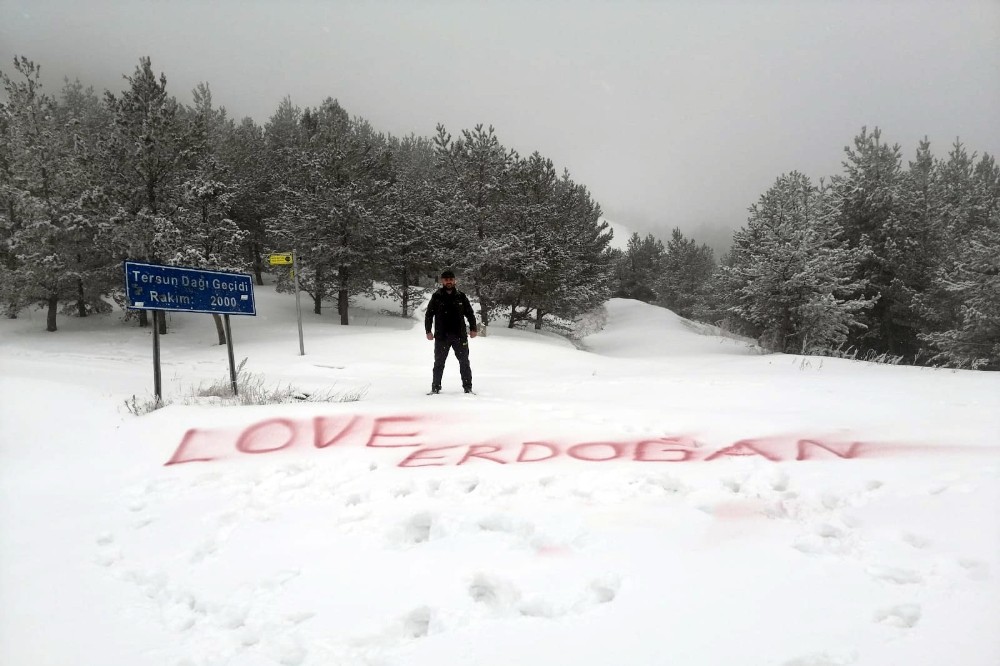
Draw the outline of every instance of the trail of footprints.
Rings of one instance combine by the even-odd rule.
[[[298,629],[313,613],[277,614],[270,603],[299,572],[287,571],[242,587],[238,594],[223,599],[184,586],[165,570],[149,569],[147,563],[128,559],[129,547],[143,540],[143,530],[159,521],[158,510],[166,515],[176,498],[199,488],[224,497],[224,509],[202,519],[209,528],[179,558],[194,567],[220,554],[234,528],[247,521],[269,521],[284,507],[311,500],[331,502],[338,507],[333,525],[344,532],[382,530],[388,547],[418,548],[434,539],[445,538],[472,530],[496,535],[531,553],[572,546],[573,535],[552,535],[526,520],[485,508],[491,498],[517,494],[522,483],[493,483],[467,518],[456,519],[453,512],[432,508],[416,511],[395,522],[386,517],[412,502],[438,502],[441,507],[457,495],[469,495],[483,489],[483,480],[473,476],[412,482],[408,480],[372,489],[362,481],[370,466],[336,479],[318,479],[314,469],[306,465],[289,465],[268,475],[235,478],[209,472],[185,483],[174,479],[142,483],[126,490],[121,505],[131,531],[119,536],[107,531],[96,535],[94,563],[133,588],[140,605],[127,611],[154,619],[179,638],[178,645],[191,644],[190,655],[173,664],[191,666],[224,663],[249,651],[265,655],[275,663],[292,666],[333,659],[346,663],[375,663],[407,641],[489,619],[525,617],[555,619],[615,601],[622,581],[615,575],[597,576],[559,598],[549,598],[520,589],[515,583],[496,573],[481,570],[462,581],[466,606],[460,609],[422,605],[387,624],[381,632],[327,644],[305,641]],[[572,488],[558,488],[552,477],[537,481],[558,496],[569,496]]]
[[[990,577],[989,564],[973,558],[957,558],[950,567],[938,557],[925,556],[923,565],[918,568],[894,566],[879,560],[872,542],[866,542],[860,531],[861,523],[853,510],[862,508],[883,489],[883,483],[874,479],[865,483],[860,490],[847,494],[821,493],[815,496],[805,496],[790,488],[789,478],[779,470],[775,472],[754,472],[742,478],[730,477],[721,479],[722,486],[734,494],[758,503],[760,513],[770,519],[791,520],[800,524],[804,531],[792,542],[792,547],[807,556],[845,558],[856,561],[872,579],[886,585],[886,599],[910,598],[910,601],[889,603],[872,611],[871,622],[896,630],[907,630],[917,626],[923,615],[922,605],[911,599],[919,596],[920,587],[933,583],[937,576],[949,576],[977,581]],[[783,662],[782,666],[841,666],[855,663],[861,658],[856,651],[840,653],[825,652],[808,655]],[[928,550],[934,541],[925,535],[905,531],[896,535],[897,540],[917,553]],[[930,487],[927,492],[935,496],[950,489],[950,484],[961,481],[959,475],[951,475],[945,480]]]
[[[401,481],[372,489],[365,480],[374,464],[343,470],[334,478],[321,478],[311,465],[291,464],[274,471],[236,478],[206,472],[185,484],[175,478],[149,482],[127,490],[122,505],[134,535],[158,521],[157,511],[187,490],[202,488],[228,497],[226,509],[206,519],[213,525],[208,536],[192,546],[186,559],[194,566],[216,555],[237,525],[248,520],[270,521],[282,507],[305,501],[331,502],[338,507],[332,525],[343,532],[382,530],[389,547],[418,548],[429,542],[471,530],[496,534],[521,548],[541,553],[550,548],[574,548],[586,540],[583,533],[554,534],[525,519],[486,509],[490,501],[524,491],[527,483],[470,476]],[[282,665],[299,666],[307,661],[310,649],[319,651],[324,659],[337,658],[363,664],[405,642],[488,618],[560,618],[616,601],[622,583],[619,575],[596,576],[571,593],[552,599],[519,588],[513,581],[490,571],[480,571],[464,581],[469,613],[423,604],[387,624],[383,631],[334,644],[305,646],[297,627],[311,617],[310,611],[275,617],[264,600],[274,597],[298,572],[284,572],[245,591],[240,599],[211,599],[177,586],[165,572],[143,572],[127,561],[117,536],[107,531],[95,536],[95,563],[136,588],[166,628],[181,635],[199,635],[198,644],[212,643],[215,651],[188,663],[194,666],[222,661],[249,649],[263,652]],[[802,533],[789,545],[807,556],[855,559],[873,579],[886,585],[888,598],[926,585],[929,572],[873,561],[853,513],[882,491],[882,483],[873,480],[852,493],[801,493],[781,467],[765,466],[719,479],[721,489],[770,519],[791,521],[802,526]],[[606,481],[615,487],[601,487],[601,475],[572,482],[557,476],[536,478],[533,490],[548,499],[599,498],[604,491],[620,497],[677,497],[690,509],[701,509],[689,488],[669,474],[647,474],[623,485],[619,477]],[[917,626],[923,613],[919,602],[898,599],[872,610],[871,621],[900,631]],[[821,653],[786,661],[784,666],[830,666],[853,663],[857,656]],[[954,571],[974,581],[990,577],[988,564],[969,558],[956,560]],[[468,519],[460,519],[446,508],[456,496],[478,496]],[[904,531],[898,541],[919,553],[934,545],[927,536]],[[386,516],[414,503],[431,505],[394,522]],[[934,487],[934,493],[946,492],[947,488]]]

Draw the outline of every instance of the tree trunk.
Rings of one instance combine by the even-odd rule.
[[[403,268],[402,273],[402,293],[401,297],[402,305],[402,315],[405,319],[409,314],[408,308],[409,304],[409,276],[407,268]]]
[[[158,316],[159,324],[159,334],[163,335],[167,334],[166,313],[164,311],[159,318]]]
[[[139,310],[139,327],[142,328],[148,327],[149,323],[149,319],[148,317],[147,310]]]
[[[513,329],[515,325],[516,319],[516,311],[517,303],[511,306],[508,324],[508,329]]]
[[[538,308],[536,311],[534,326],[535,330],[541,330],[542,328],[544,313],[542,309]]]
[[[349,315],[348,311],[349,305],[349,286],[348,284],[349,272],[347,268],[342,266],[339,270],[340,282],[338,294],[338,311],[340,315],[340,321],[341,325],[349,325]]]
[[[791,313],[788,309],[784,310],[780,326],[778,339],[777,342],[778,347],[777,351],[784,353],[789,353],[789,338],[792,333],[792,326]]]
[[[323,277],[320,270],[318,268],[315,274],[315,294],[313,298],[314,308],[314,312],[317,316],[321,314],[322,304],[322,300],[325,293],[325,289],[323,286]],[[298,268],[301,270],[301,263]]]
[[[340,321],[341,325],[349,325],[348,304],[349,306],[349,293],[347,289],[341,288],[338,292],[338,309],[340,313]]]
[[[213,318],[216,326],[218,337],[219,342],[217,343],[220,345],[226,345],[226,339],[225,332],[223,324],[223,319],[221,315],[213,313]]]
[[[490,322],[489,317],[489,313],[487,305],[481,293],[480,287],[477,280],[475,287],[475,293],[480,305],[480,318],[484,326],[488,326]]]
[[[58,306],[58,295],[50,295],[47,300],[47,323],[46,332],[53,332],[57,331],[57,323],[56,318]]]
[[[77,278],[77,288],[78,296],[77,303],[78,315],[82,318],[87,316],[87,311],[86,306],[83,282],[81,278]]]
[[[259,243],[252,243],[252,266],[257,286],[263,286],[262,272],[263,268],[263,262],[261,254],[261,248]]]

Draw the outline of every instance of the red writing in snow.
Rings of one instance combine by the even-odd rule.
[[[320,451],[332,448],[355,447],[399,451],[398,466],[410,468],[488,464],[496,465],[533,464],[558,459],[595,463],[619,462],[652,463],[708,462],[737,457],[755,457],[772,462],[829,459],[851,459],[877,455],[884,452],[873,444],[854,441],[831,441],[815,438],[777,437],[745,439],[720,447],[710,447],[690,437],[681,436],[570,442],[546,439],[527,441],[449,442],[435,436],[433,419],[423,415],[343,415],[339,416],[319,416],[309,419],[275,418],[258,422],[240,430],[189,429],[165,465],[213,461],[236,456],[256,456],[294,449]]]

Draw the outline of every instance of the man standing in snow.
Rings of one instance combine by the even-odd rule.
[[[474,312],[467,296],[456,288],[455,274],[450,270],[444,270],[440,279],[442,285],[432,296],[427,307],[425,317],[425,330],[427,339],[435,341],[435,357],[431,393],[440,393],[444,367],[450,350],[454,350],[455,355],[458,360],[463,387],[466,393],[472,393],[472,375],[469,359],[468,336],[476,337],[478,332]],[[469,325],[467,334],[465,319]],[[435,327],[432,334],[432,322]]]

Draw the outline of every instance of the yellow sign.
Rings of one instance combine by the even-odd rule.
[[[269,255],[269,261],[270,265],[289,265],[293,264],[293,255],[290,253],[282,253],[280,254],[273,254]]]

